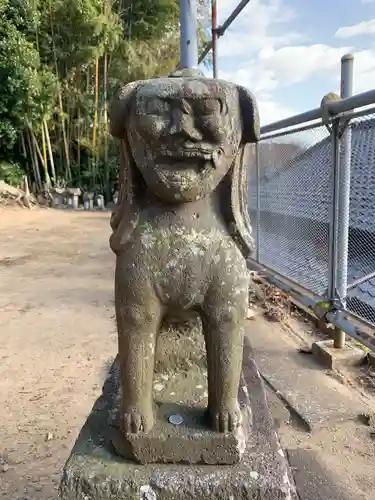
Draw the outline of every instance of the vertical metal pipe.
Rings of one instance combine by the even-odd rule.
[[[353,96],[353,84],[354,76],[353,78],[354,70],[354,56],[351,54],[345,54],[341,60],[341,96],[343,99]]]
[[[352,136],[350,127],[346,126],[341,138],[340,145],[340,161],[339,174],[340,184],[338,204],[337,258],[337,269],[336,284],[337,292],[344,308],[346,307],[348,264],[349,232],[350,204],[351,159],[351,148]],[[345,54],[341,60],[341,98],[347,98],[353,96],[353,75],[354,57],[350,54]],[[343,348],[345,344],[345,334],[342,330],[336,329],[334,341],[334,347],[339,348]]]
[[[331,134],[332,166],[331,189],[331,205],[329,215],[328,256],[328,299],[332,302],[336,297],[337,256],[337,242],[338,232],[337,228],[338,222],[338,195],[340,187],[339,171],[340,165],[340,150],[339,127],[337,121],[334,121],[332,127]]]
[[[256,261],[260,264],[260,206],[261,208],[260,201],[260,195],[261,197],[260,188],[260,145],[258,141],[255,145],[256,157]]]
[[[196,0],[180,0],[180,68],[196,68],[198,65],[198,54],[197,31],[197,5]]]
[[[212,57],[213,73],[213,77],[217,79],[217,0],[211,0],[212,14],[212,48]]]

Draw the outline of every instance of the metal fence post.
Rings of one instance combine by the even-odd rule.
[[[329,216],[329,231],[328,254],[328,298],[332,303],[336,297],[337,258],[337,247],[338,225],[338,205],[340,185],[339,171],[340,165],[340,150],[339,127],[338,120],[334,120],[332,125],[331,134],[332,160],[332,201]]]
[[[346,126],[341,138],[340,145],[340,155],[339,178],[340,187],[339,191],[338,208],[337,253],[337,269],[336,284],[337,292],[341,307],[345,310],[346,306],[348,263],[349,231],[350,203],[351,158],[351,131],[350,127]],[[345,54],[341,60],[341,98],[347,98],[353,96],[353,68],[354,57],[350,54]],[[335,329],[334,348],[343,348],[345,344],[345,333],[341,330]]]
[[[198,55],[197,32],[197,7],[196,0],[180,0],[180,68],[196,68],[198,65]]]
[[[259,264],[260,260],[260,145],[258,141],[255,145],[256,159],[256,260]]]

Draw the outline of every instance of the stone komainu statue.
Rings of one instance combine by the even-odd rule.
[[[116,255],[115,297],[122,390],[121,424],[124,434],[150,431],[154,422],[152,391],[156,339],[165,316],[182,317],[188,311],[197,311],[201,316],[207,352],[208,374],[208,415],[213,429],[222,432],[232,431],[239,425],[240,415],[237,397],[242,361],[243,330],[248,298],[248,277],[246,259],[253,247],[250,222],[247,209],[247,174],[244,160],[246,144],[256,142],[259,137],[259,120],[256,102],[248,89],[227,82],[205,78],[199,71],[185,70],[169,77],[131,83],[120,90],[113,100],[110,111],[111,134],[121,140],[120,187],[119,202],[111,217],[112,234],[109,242]]]

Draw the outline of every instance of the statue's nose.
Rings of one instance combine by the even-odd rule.
[[[170,126],[168,131],[171,136],[175,135],[184,136],[191,140],[198,141],[202,140],[203,137],[200,131],[196,128],[193,116],[179,109],[175,109],[172,113]]]

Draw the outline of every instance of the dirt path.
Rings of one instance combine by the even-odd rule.
[[[112,291],[114,258],[108,248],[109,213],[72,213],[47,210],[0,211],[0,474],[0,498],[8,500],[55,499],[60,472],[78,432],[101,388],[107,362],[116,352],[116,337],[113,319]]]
[[[0,210],[0,498],[6,500],[56,500],[61,470],[77,435],[100,391],[109,364],[117,350],[115,326],[113,318],[113,281],[114,257],[108,248],[109,224],[109,213],[64,212],[49,210]],[[373,441],[368,438],[369,430],[350,422],[347,426],[322,431],[313,436],[288,425],[279,430],[285,447],[317,451],[320,462],[328,469],[337,471],[343,479],[343,484],[357,483],[358,498],[373,499],[374,467]],[[276,329],[275,324],[269,323],[269,328]]]

